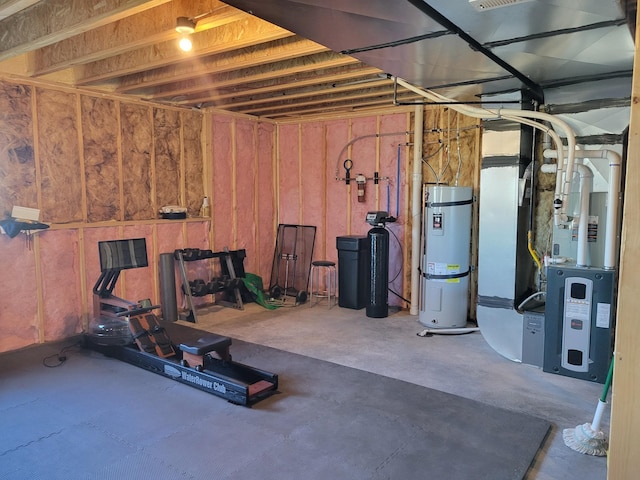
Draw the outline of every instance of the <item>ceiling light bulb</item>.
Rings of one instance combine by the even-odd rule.
[[[178,17],[176,25],[176,31],[181,34],[192,34],[195,32],[195,28],[196,24],[193,20],[187,17]]]
[[[180,39],[179,44],[180,49],[186,52],[187,52],[191,51],[192,47],[192,43],[191,39],[187,36],[185,36]]]

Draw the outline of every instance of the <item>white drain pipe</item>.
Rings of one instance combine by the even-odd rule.
[[[567,157],[566,162],[560,157],[558,161],[560,167],[565,173],[565,180],[559,193],[556,197],[556,209],[560,213],[554,218],[559,219],[566,216],[567,201],[570,190],[570,180],[572,176],[575,156],[575,134],[567,123],[555,116],[542,112],[526,110],[520,110],[499,108],[494,110],[454,103],[449,106],[454,110],[470,117],[486,119],[504,119],[529,125],[539,130],[550,131],[547,127],[538,122],[539,120],[548,122],[558,127],[565,133],[567,141]],[[453,100],[437,93],[419,88],[400,78],[395,77],[397,84],[432,101],[442,103],[453,102]],[[564,149],[558,147],[561,156]]]
[[[614,269],[616,264],[616,241],[618,217],[621,159],[620,155],[615,152],[610,150],[603,149],[601,150],[575,150],[575,158],[603,158],[608,160],[609,172],[609,178],[607,194],[607,213],[605,227],[604,264],[604,269]],[[544,155],[547,158],[557,158],[557,152],[554,150],[545,150]]]
[[[585,165],[576,163],[574,168],[579,175],[579,188],[580,202],[578,231],[576,261],[576,266],[581,267],[587,267],[589,263],[587,259],[588,233],[589,209],[589,202],[592,189],[593,172]]]
[[[410,315],[419,315],[420,275],[419,269],[421,258],[421,232],[422,226],[421,222],[422,210],[422,161],[423,151],[422,147],[423,141],[424,110],[422,105],[415,106],[415,115],[414,138],[413,145],[414,149],[412,179],[412,239],[411,262],[411,298]]]
[[[577,237],[576,266],[581,267],[589,266],[587,260],[589,203],[592,186],[593,172],[585,165],[576,163],[574,166],[575,171],[579,174],[579,209],[578,220],[579,218]],[[542,173],[555,173],[559,171],[561,167],[557,164],[544,164],[541,168]],[[556,158],[556,152],[553,150],[548,150],[542,154],[547,158]]]

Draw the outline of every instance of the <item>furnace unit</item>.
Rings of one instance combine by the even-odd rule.
[[[550,266],[548,270],[547,300],[545,314],[545,345],[543,371],[603,383],[606,378],[613,349],[615,281],[615,271],[595,268]]]

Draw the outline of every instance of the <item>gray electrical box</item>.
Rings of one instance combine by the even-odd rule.
[[[545,322],[544,305],[529,311],[524,311],[523,324],[522,363],[535,366],[541,368],[543,367],[544,353],[544,334]]]

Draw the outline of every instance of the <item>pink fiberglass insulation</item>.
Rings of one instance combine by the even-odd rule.
[[[236,126],[236,194],[237,216],[237,241],[232,249],[246,249],[247,257],[245,261],[245,266],[250,271],[255,271],[256,251],[256,233],[255,214],[256,192],[256,145],[255,122],[243,121],[237,121]]]
[[[212,148],[213,152],[210,169],[212,176],[211,208],[213,224],[213,249],[219,249],[232,245],[234,237],[233,212],[233,160],[232,127],[233,122],[231,118],[219,115],[214,115],[213,122]]]
[[[182,249],[187,246],[183,236],[183,222],[176,222],[174,223],[168,223],[158,224],[156,228],[157,246],[158,254],[170,253],[172,254],[178,249]],[[178,263],[174,261],[174,270],[176,289],[176,297],[179,308],[183,293],[181,289],[182,282],[180,272],[178,268]],[[207,226],[210,222],[203,222]]]
[[[347,202],[349,197],[347,193],[348,188],[344,181],[339,181],[335,178],[345,178],[345,171],[342,164],[348,157],[347,150],[341,155],[343,148],[349,141],[348,132],[349,124],[347,120],[330,121],[325,124],[326,136],[326,208],[325,213],[327,219],[325,237],[327,259],[337,259],[336,237],[349,235],[348,214]]]
[[[208,228],[209,222],[199,222],[197,223],[189,223],[186,225],[187,229],[187,237],[186,246],[189,248],[198,248],[204,250],[209,250],[208,243]],[[214,261],[209,259],[190,262],[186,262],[187,277],[191,281],[198,279],[203,279],[206,283],[212,278],[212,270],[211,266]],[[198,305],[210,300],[210,298],[194,298],[194,303]],[[182,285],[182,279],[180,274],[176,278],[176,285]],[[179,292],[178,298],[182,298],[182,292]]]
[[[0,235],[0,260],[3,273],[0,277],[0,352],[18,349],[38,342],[37,295],[37,284],[34,251],[26,248],[23,233],[12,239],[7,235]]]
[[[325,229],[326,208],[325,203],[325,197],[326,189],[324,181],[326,168],[323,156],[324,150],[324,127],[322,123],[310,123],[302,125],[302,135],[301,150],[302,160],[301,183],[301,193],[303,210],[302,214],[303,218],[302,224],[316,226],[316,236],[314,250],[314,259],[325,259],[326,254]]]
[[[154,248],[152,234],[154,228],[150,225],[137,225],[133,226],[125,226],[122,239],[144,238],[146,239],[148,267],[130,269],[123,272],[125,285],[125,299],[136,302],[143,299],[150,299],[155,305],[158,300],[155,294],[155,280],[158,275],[158,264],[154,256]]]
[[[390,235],[390,250],[389,272],[390,288],[395,292],[402,295],[405,272],[403,271],[404,257],[408,254],[406,245],[404,241],[408,226],[405,211],[405,192],[407,188],[406,161],[407,150],[405,144],[407,140],[407,136],[403,134],[385,136],[380,137],[380,162],[381,176],[389,177],[390,182],[381,182],[381,193],[384,199],[382,210],[389,210],[390,215],[397,216],[397,222],[388,225],[389,231],[395,233]],[[387,133],[404,132],[406,128],[406,114],[381,116],[380,127],[380,133]],[[390,305],[403,305],[403,301],[394,294],[390,294],[389,299]],[[398,164],[400,168],[400,178],[398,178]]]
[[[55,230],[42,233],[40,237],[40,252],[42,252],[41,275],[43,306],[42,312],[43,318],[44,341],[52,341],[67,338],[82,332],[83,321],[82,304],[79,245],[78,230]],[[45,252],[56,252],[54,256]]]
[[[376,164],[377,140],[375,136],[377,132],[377,117],[365,117],[352,120],[352,140],[356,140],[351,147],[351,157],[353,164],[352,177],[362,174],[368,178],[374,178],[374,172],[378,169]],[[351,194],[349,200],[351,207],[351,232],[356,235],[364,235],[370,228],[366,221],[366,214],[370,211],[381,210],[379,201],[376,197],[382,184],[375,185],[372,179],[365,182],[365,202],[359,202],[357,192],[358,188],[356,182],[352,182]]]
[[[258,242],[257,265],[255,273],[262,277],[265,284],[270,277],[277,232],[275,223],[274,160],[273,162],[274,134],[275,128],[272,124],[258,123],[258,139],[257,204],[257,220],[258,224],[256,237]]]
[[[93,314],[93,288],[100,276],[100,265],[98,245],[98,241],[111,240],[115,240],[121,238],[119,233],[120,229],[116,227],[103,227],[101,228],[88,228],[84,229],[84,258],[86,278],[85,279],[86,285],[88,313],[91,318]],[[116,288],[113,293],[114,295],[121,296],[121,290],[119,290],[119,285],[116,284]]]
[[[299,129],[298,125],[282,125],[279,130],[279,164],[278,181],[279,203],[277,215],[280,224],[291,224],[295,225],[300,224],[300,194],[299,179],[302,172],[299,171]]]
[[[174,223],[166,223],[158,224],[156,228],[157,244],[157,248],[158,254],[167,253],[172,253],[177,249],[181,249],[187,246],[183,237],[183,222],[176,222]],[[208,221],[203,223],[208,225]]]

